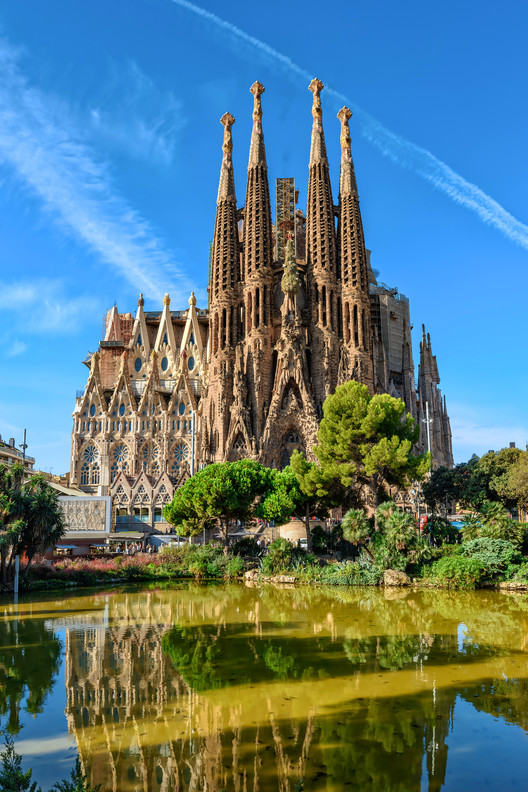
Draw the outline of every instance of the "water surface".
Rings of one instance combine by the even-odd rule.
[[[528,596],[483,592],[412,591],[345,588],[253,588],[237,585],[188,586],[126,590],[74,596],[35,595],[31,601],[0,602],[0,721],[14,736],[36,778],[44,787],[65,776],[77,749],[93,783],[108,791],[173,790],[227,791],[364,790],[407,792],[411,790],[526,789],[524,753],[528,747]]]

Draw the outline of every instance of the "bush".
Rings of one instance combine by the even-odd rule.
[[[457,555],[452,556],[446,556],[436,561],[431,565],[429,575],[432,580],[448,588],[470,589],[474,589],[485,580],[487,573],[487,569],[478,559]]]
[[[237,556],[256,557],[261,557],[263,550],[261,547],[253,537],[243,537],[234,542],[230,549],[233,555]]]
[[[228,579],[236,578],[241,576],[244,570],[244,563],[243,559],[239,556],[235,556],[231,557],[228,557],[225,564],[224,573],[224,577]]]
[[[294,556],[299,554],[294,553],[294,548],[291,542],[283,538],[278,538],[269,543],[267,555],[263,558],[262,565],[262,569],[265,574],[273,574],[286,569],[291,566]]]
[[[507,510],[499,502],[487,502],[481,507],[480,512],[464,516],[462,529],[464,541],[479,538],[501,539],[517,545],[522,544],[526,530],[526,525],[511,519]]]
[[[435,547],[440,547],[443,543],[454,544],[459,544],[461,540],[461,535],[458,529],[449,522],[446,518],[435,515],[430,518],[423,528],[422,536],[427,537]]]
[[[522,560],[521,554],[511,542],[505,540],[484,537],[471,540],[463,543],[459,550],[461,556],[472,558],[480,562],[487,569],[489,578],[499,575],[509,566],[518,563]]]
[[[383,574],[380,568],[371,564],[364,565],[357,562],[350,562],[346,563],[336,563],[328,565],[320,570],[320,581],[326,584],[333,585],[349,585],[353,586],[370,585],[378,585]]]

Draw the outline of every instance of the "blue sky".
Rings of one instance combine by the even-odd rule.
[[[527,159],[528,109],[524,100],[528,78],[525,32],[528,27],[528,6],[513,0],[497,4],[481,0],[430,2],[411,0],[334,0],[328,4],[271,0],[261,5],[210,0],[198,7],[184,0],[20,0],[0,3],[0,434],[20,441],[27,427],[29,450],[40,468],[58,473],[68,470],[71,422],[76,390],[84,387],[88,371],[80,361],[98,346],[104,312],[116,302],[120,311],[134,311],[139,291],[145,293],[146,309],[160,308],[163,292],[170,291],[173,308],[186,307],[191,288],[205,306],[208,248],[213,231],[222,139],[221,115],[228,109],[234,116],[234,163],[238,200],[243,204],[252,110],[251,84],[257,79],[264,83],[263,120],[271,186],[278,176],[295,176],[304,209],[311,124],[309,78],[317,75],[326,85],[322,100],[335,203],[338,195],[339,123],[334,115],[345,102],[354,111],[351,134],[367,244],[380,279],[410,297],[416,362],[422,321],[430,333],[451,418],[456,462],[514,441],[523,448],[528,439],[524,277],[528,260]]]

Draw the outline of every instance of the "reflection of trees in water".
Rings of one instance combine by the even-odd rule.
[[[249,589],[228,585],[209,588],[191,586],[173,590],[130,593],[109,598],[110,631],[87,631],[68,634],[67,684],[69,721],[94,782],[101,782],[105,790],[245,790],[294,790],[303,777],[306,790],[352,789],[403,792],[420,788],[424,758],[430,792],[442,789],[447,757],[447,736],[458,693],[479,708],[526,726],[528,689],[525,680],[500,679],[509,662],[505,650],[523,650],[525,603],[508,598],[436,592],[398,592],[398,596],[374,589]],[[401,692],[398,679],[415,679],[451,664],[472,679],[471,670],[486,662],[494,683],[487,678],[473,685],[451,677],[432,692]],[[506,631],[504,640],[491,640],[489,624]],[[457,629],[462,620],[469,638],[458,645]]]
[[[35,715],[41,712],[54,684],[55,678],[59,670],[62,644],[52,631],[45,626],[42,620],[25,617],[16,619],[13,605],[7,614],[0,621],[0,716],[7,716],[6,723],[8,731],[12,734],[17,734],[20,729],[20,711],[23,705],[26,712]]]

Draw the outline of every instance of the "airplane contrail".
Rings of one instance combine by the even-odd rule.
[[[528,250],[528,226],[517,219],[495,200],[476,185],[468,181],[429,151],[422,147],[391,131],[343,94],[331,88],[327,88],[327,94],[350,107],[359,123],[361,134],[393,162],[417,174],[457,203],[474,212],[485,223],[496,228],[511,240]],[[313,75],[296,64],[287,56],[255,37],[250,35],[233,24],[187,0],[170,0],[176,5],[191,12],[224,32],[237,46],[238,51],[242,43],[259,52],[266,61],[276,63],[289,75],[310,81]]]

